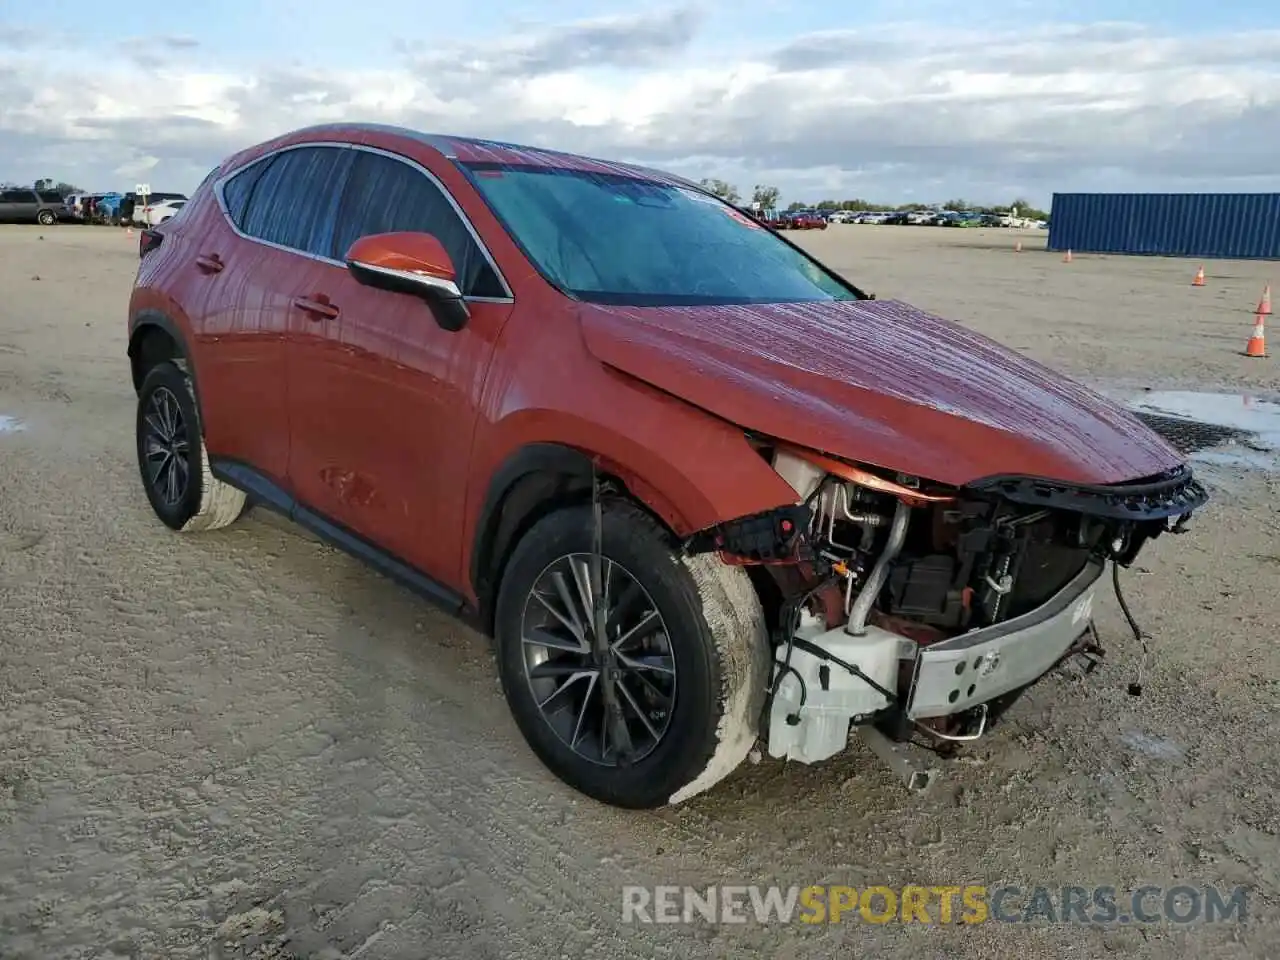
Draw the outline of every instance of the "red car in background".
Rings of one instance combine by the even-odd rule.
[[[815,211],[807,210],[800,210],[787,215],[787,228],[800,230],[823,229],[828,228],[828,222],[823,216]]]

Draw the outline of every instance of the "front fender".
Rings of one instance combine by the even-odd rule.
[[[702,528],[796,502],[796,492],[750,444],[742,430],[658,391],[636,383],[631,402],[610,409],[595,411],[590,418],[562,409],[521,409],[493,424],[478,439],[472,463],[467,512],[461,570],[469,571],[469,599],[478,600],[477,550],[506,491],[532,470],[569,471],[575,454],[580,468],[588,472],[593,459],[601,472],[615,476],[662,521],[681,539]],[[546,454],[546,448],[558,448],[571,455],[557,459]],[[642,399],[643,415],[637,415],[636,398]]]

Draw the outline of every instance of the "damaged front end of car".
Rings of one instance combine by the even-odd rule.
[[[763,592],[773,596],[773,676],[762,728],[769,755],[809,763],[824,761],[846,748],[852,728],[915,789],[925,788],[934,775],[919,748],[944,756],[987,732],[1022,692],[1072,657],[1083,656],[1089,670],[1103,654],[1093,624],[1094,596],[1109,565],[1117,597],[1136,639],[1143,640],[1120,591],[1119,568],[1130,566],[1148,541],[1166,532],[1179,533],[1208,496],[1184,464],[1158,476],[1112,485],[1075,484],[1033,477],[995,476],[953,488],[760,439],[756,449],[798,493],[798,503],[698,532],[684,545],[689,553],[717,551],[725,562],[750,566]]]

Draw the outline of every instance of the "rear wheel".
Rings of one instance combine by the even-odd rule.
[[[233,522],[243,511],[246,500],[244,493],[213,477],[205,449],[193,390],[188,375],[173,362],[165,361],[154,366],[145,376],[139,395],[136,424],[137,451],[140,473],[148,499],[158,517],[171,529],[189,532],[217,529]]]
[[[503,575],[496,608],[495,630],[502,683],[514,717],[528,743],[550,770],[571,786],[602,802],[629,808],[653,808],[705,790],[735,770],[755,742],[768,679],[768,644],[762,608],[746,573],[711,556],[680,558],[662,527],[636,506],[617,500],[605,506],[599,574],[602,602],[598,618],[593,603],[592,510],[587,506],[564,509],[541,520],[518,544]]]

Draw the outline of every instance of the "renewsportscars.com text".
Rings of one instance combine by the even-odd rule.
[[[1244,922],[1246,918],[1246,892],[1242,887],[1227,891],[1212,887],[1176,886],[1143,886],[1128,892],[1105,886],[1030,887],[970,885],[903,886],[899,887],[800,886],[623,887],[622,920],[628,923],[777,923],[828,924],[845,922],[947,924],[1012,923],[1123,924]]]

